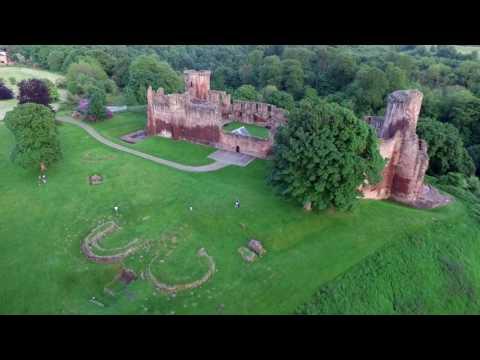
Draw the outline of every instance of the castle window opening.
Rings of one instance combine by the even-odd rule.
[[[238,146],[236,146],[236,152],[239,153],[240,151],[240,147]]]
[[[268,112],[271,112],[271,107],[272,106],[268,105]]]

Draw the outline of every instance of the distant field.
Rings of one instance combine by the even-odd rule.
[[[245,127],[250,134],[255,137],[257,137],[263,139],[267,139],[269,135],[269,133],[267,129],[266,128],[250,124],[247,124],[239,122],[232,122],[223,127],[226,132],[232,132],[232,131],[241,127]]]
[[[455,48],[460,52],[466,54],[470,53],[473,51],[480,51],[480,45],[455,45]]]
[[[63,78],[63,76],[59,74],[52,73],[48,71],[14,66],[4,66],[0,68],[0,79],[3,79],[4,84],[8,87],[14,92],[16,97],[18,90],[17,86],[11,84],[9,79],[13,77],[17,83],[23,80],[28,79],[34,78],[41,79],[48,79],[54,82],[59,78]],[[0,120],[4,120],[3,119],[6,113],[14,108],[17,104],[17,100],[13,99],[11,100],[4,100],[0,101]],[[66,99],[66,91],[59,88],[59,93],[61,100]]]

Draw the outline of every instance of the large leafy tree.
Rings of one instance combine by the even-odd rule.
[[[263,100],[268,103],[287,110],[289,111],[293,110],[295,103],[294,99],[292,95],[288,93],[283,91],[279,91],[274,85],[269,85],[264,88],[262,92],[263,96]]]
[[[281,84],[282,72],[281,61],[279,57],[275,55],[271,55],[273,56],[268,56],[263,59],[263,63],[260,68],[259,72],[260,82],[263,85],[272,85],[278,88]]]
[[[168,63],[159,61],[158,57],[154,55],[143,55],[137,57],[131,64],[129,68],[129,78],[127,88],[127,95],[130,103],[146,104],[146,95],[148,87],[151,86],[155,89],[163,87],[166,93],[173,93],[181,91],[184,85],[181,76],[174,71]]]
[[[464,144],[459,132],[452,124],[445,123],[429,118],[421,118],[417,127],[417,132],[420,138],[424,139],[428,144],[428,154],[430,159],[428,172],[430,175],[439,176],[447,174],[449,172],[457,172],[462,173],[468,176],[475,173],[475,166],[473,161],[464,146]]]
[[[280,194],[302,204],[307,211],[313,207],[318,209],[333,208],[344,210],[351,209],[360,193],[358,189],[366,180],[370,183],[377,183],[380,179],[380,175],[384,162],[380,156],[377,137],[372,128],[356,117],[352,111],[336,104],[323,101],[302,100],[292,112],[288,124],[277,132],[274,150],[274,156],[270,178],[270,182]]]
[[[291,94],[296,98],[298,98],[302,95],[304,88],[304,74],[301,63],[297,60],[291,59],[286,59],[281,62],[282,68],[282,85],[283,89]]]
[[[88,90],[89,103],[87,113],[89,119],[93,121],[101,120],[106,118],[107,113],[106,112],[106,95],[102,88],[93,87]]]
[[[49,107],[51,100],[50,93],[47,85],[43,80],[35,79],[22,80],[18,85],[19,92],[18,97],[19,104],[31,103],[35,103],[43,105]]]
[[[96,59],[89,57],[80,57],[78,62],[73,63],[68,67],[66,79],[67,79],[67,88],[72,94],[79,95],[86,95],[88,88],[93,86],[105,88],[105,84],[108,80],[108,76]]]
[[[365,65],[357,72],[352,88],[353,96],[355,99],[355,105],[357,113],[368,113],[373,114],[379,111],[384,105],[384,100],[389,88],[389,82],[384,72],[377,68]]]
[[[250,85],[242,85],[238,89],[237,88],[233,94],[233,99],[237,100],[248,101],[260,101],[261,99],[261,94],[259,94],[256,90],[254,86]]]
[[[6,127],[13,133],[15,140],[15,145],[11,154],[11,160],[25,168],[31,168],[40,167],[40,169],[45,169],[53,163],[61,159],[62,155],[60,145],[57,136],[58,132],[55,122],[54,114],[48,107],[38,104],[32,103],[20,104],[13,110],[7,113],[4,120]]]

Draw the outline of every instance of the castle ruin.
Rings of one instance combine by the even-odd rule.
[[[395,91],[388,96],[388,103],[385,117],[366,116],[364,120],[375,129],[380,140],[380,154],[387,162],[382,174],[382,179],[378,184],[372,185],[367,184],[361,189],[365,198],[376,199],[391,199],[417,208],[433,208],[449,203],[452,199],[439,193],[436,189],[429,185],[424,184],[424,177],[428,168],[429,158],[427,152],[427,144],[423,139],[419,139],[416,133],[416,127],[423,97],[422,93],[416,90],[409,90],[405,91]]]
[[[155,91],[149,86],[147,93],[148,115],[146,131],[148,135],[155,135],[209,145],[221,149],[245,154],[260,158],[266,158],[271,155],[275,133],[279,127],[287,123],[287,112],[270,104],[258,102],[232,100],[230,95],[225,92],[210,89],[210,71],[185,70],[184,75],[186,91],[182,94],[165,94],[162,88]],[[423,97],[422,93],[416,90],[396,91],[389,95],[387,108],[385,117],[367,116],[364,120],[375,129],[380,140],[380,154],[387,162],[382,174],[382,180],[377,184],[364,184],[360,189],[365,199],[391,199],[412,206],[422,208],[432,208],[449,203],[452,199],[439,193],[434,187],[424,184],[424,177],[427,170],[429,161],[426,142],[417,136],[416,127]],[[228,133],[223,131],[223,126],[234,121],[261,126],[269,130],[269,137],[265,139],[245,135],[240,132]]]
[[[185,87],[186,91],[182,94],[165,94],[162,87],[156,91],[149,87],[147,93],[147,124],[146,131],[148,135],[155,135],[209,145],[221,149],[246,154],[260,158],[266,158],[271,154],[274,136],[278,127],[286,123],[287,119],[287,112],[273,105],[260,102],[242,101],[232,100],[230,95],[225,92],[210,89],[210,71],[185,70],[184,75]],[[223,126],[234,121],[260,126],[269,130],[269,135],[267,139],[263,139],[252,136],[223,132]]]

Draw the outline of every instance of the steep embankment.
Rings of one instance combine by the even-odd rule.
[[[447,220],[439,221],[433,226],[415,232],[396,229],[400,232],[405,231],[403,240],[390,243],[382,249],[355,266],[347,272],[320,288],[312,300],[298,309],[298,313],[309,314],[475,314],[480,312],[480,224],[475,217],[475,204],[464,200],[449,206],[456,207],[455,215]]]

